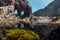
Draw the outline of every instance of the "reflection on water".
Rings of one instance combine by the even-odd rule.
[[[21,28],[24,28],[24,24],[21,23]]]
[[[20,25],[21,28],[24,28],[24,24],[22,22]],[[18,24],[15,24],[15,28],[18,28]]]

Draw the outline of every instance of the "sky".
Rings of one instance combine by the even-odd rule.
[[[34,12],[45,7],[54,0],[28,0],[30,4],[32,7],[32,12]],[[17,11],[15,11],[15,14],[17,14]]]
[[[54,0],[28,0],[30,4],[32,7],[32,11],[34,12],[45,7]]]

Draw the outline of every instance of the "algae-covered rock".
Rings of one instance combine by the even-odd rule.
[[[38,34],[33,32],[33,31],[20,29],[9,29],[11,30],[6,30],[8,39],[15,40],[40,40],[39,35]]]

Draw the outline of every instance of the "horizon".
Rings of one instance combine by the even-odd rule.
[[[47,5],[53,1],[55,0],[28,0],[30,4],[32,7],[32,12],[34,12],[40,9],[42,9],[46,7]]]
[[[29,3],[32,7],[32,13],[33,13],[38,10],[41,9],[45,8],[47,5],[53,1],[55,0],[46,0],[48,1],[44,0],[34,0],[36,1],[32,0],[28,0]],[[13,13],[17,14],[17,10]],[[39,4],[39,5],[38,6],[38,4]]]

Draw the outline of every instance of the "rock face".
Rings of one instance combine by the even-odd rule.
[[[24,23],[29,23],[30,20],[29,20],[29,18],[20,19],[21,17],[19,17],[20,15],[17,16],[14,14],[15,6],[14,6],[15,5],[15,2],[19,2],[18,0],[16,1],[16,0],[0,0],[0,26],[11,26],[12,25],[12,26],[15,26],[15,24],[19,23],[20,24],[21,21],[23,21]],[[21,12],[20,11],[24,11],[24,15],[23,15],[25,17],[29,16],[32,13],[32,10],[26,0],[24,2],[26,1],[26,3],[24,3],[24,5],[23,4],[20,5],[20,3],[17,12],[19,11],[19,14],[21,14]],[[21,7],[22,9],[20,9],[20,6],[24,6],[24,7]],[[25,9],[24,7],[26,6],[27,8]],[[20,2],[24,0],[20,0]],[[24,5],[26,5],[24,6]],[[23,2],[22,3],[23,3]],[[27,3],[27,4],[26,4]],[[23,9],[23,10],[22,10]]]
[[[15,0],[16,3],[14,5],[16,11],[17,9],[17,12],[18,16],[22,17],[23,18],[31,16],[29,15],[32,14],[32,9],[28,1],[26,0]],[[23,11],[23,15],[21,16],[21,12]]]
[[[0,7],[0,14],[3,15],[12,13],[13,15],[14,11],[14,6],[13,5],[9,5],[9,6]]]
[[[18,19],[18,16],[17,18],[15,14],[14,16],[14,6],[12,5],[8,5],[10,6],[6,6],[0,7],[0,26],[6,26],[15,25],[17,23]]]
[[[47,6],[43,9],[41,9],[35,12],[34,13],[35,16],[51,16],[49,17],[54,16],[60,16],[60,0],[55,0],[53,1]]]
[[[13,5],[14,4],[14,0],[0,0],[0,7],[4,6]]]

